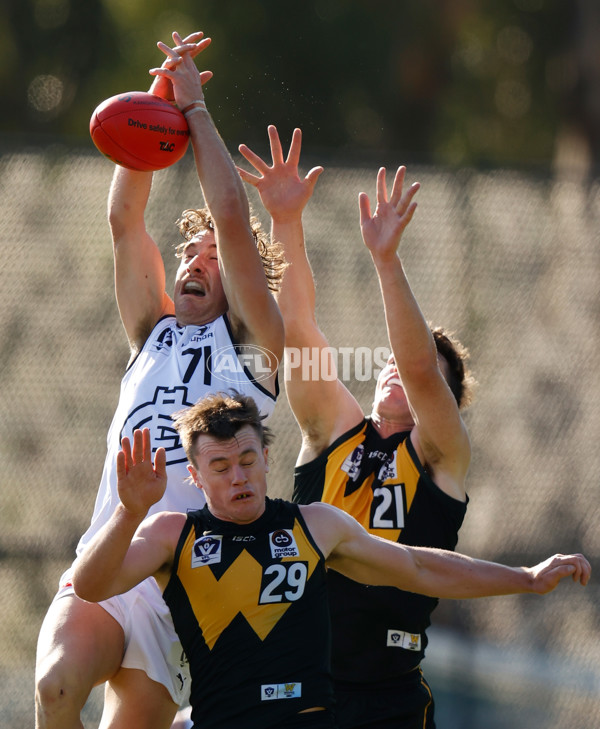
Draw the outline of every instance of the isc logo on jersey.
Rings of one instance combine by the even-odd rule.
[[[292,530],[282,529],[269,534],[269,540],[272,558],[296,557],[299,556],[299,551],[294,538]]]
[[[222,535],[204,535],[195,541],[192,548],[191,566],[194,568],[202,566],[221,562],[222,546]]]

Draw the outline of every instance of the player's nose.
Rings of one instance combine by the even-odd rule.
[[[204,263],[203,259],[200,254],[196,254],[187,264],[186,268],[187,268],[188,272],[198,272],[204,270]]]
[[[237,464],[232,467],[232,483],[237,484],[241,484],[246,482],[247,480],[246,474],[244,468],[238,464]]]

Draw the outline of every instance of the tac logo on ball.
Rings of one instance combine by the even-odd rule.
[[[90,120],[90,134],[95,145],[103,155],[121,166],[138,171],[156,171],[170,166],[182,158],[189,144],[189,130],[186,120],[179,109],[160,97],[149,93],[137,91],[119,94],[103,101],[94,111]]]

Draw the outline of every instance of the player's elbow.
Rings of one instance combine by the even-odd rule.
[[[99,602],[110,597],[105,591],[100,589],[100,587],[95,579],[90,579],[77,568],[76,568],[72,578],[72,586],[77,597],[87,602]]]
[[[99,592],[83,582],[73,579],[73,588],[76,596],[82,600],[89,602],[99,602],[104,598]]]

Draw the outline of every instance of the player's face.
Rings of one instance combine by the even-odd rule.
[[[398,373],[393,355],[390,355],[384,367],[378,377],[377,382],[373,409],[382,417],[393,420],[401,419],[410,416],[410,411],[402,383]]]
[[[413,420],[408,402],[395,362],[393,355],[390,355],[385,366],[379,375],[377,382],[373,410],[380,416],[389,420],[399,420],[408,419]],[[444,377],[448,382],[449,372],[448,363],[444,357],[438,354],[438,365]]]
[[[259,436],[251,426],[245,425],[238,432],[235,438],[222,440],[206,435],[200,436],[195,444],[194,453],[197,467],[189,466],[190,472],[197,486],[203,489],[209,509],[213,515],[222,520],[243,524],[253,522],[261,516],[265,509],[267,463],[267,449],[262,447]]]
[[[189,241],[184,250],[176,276],[174,294],[175,313],[178,323],[183,325],[208,323],[224,313],[228,309],[218,264],[217,248],[214,232],[208,229]]]

